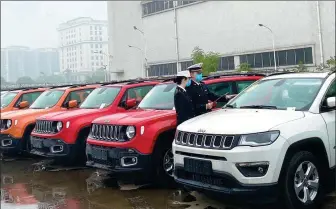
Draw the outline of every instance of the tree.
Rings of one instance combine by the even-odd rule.
[[[329,57],[331,58],[326,61],[326,62],[328,66],[328,67],[333,68],[335,68],[336,64],[335,56],[333,57]]]
[[[193,63],[203,63],[203,67],[202,65],[203,70],[203,74],[206,76],[210,74],[212,72],[216,72],[218,68],[220,59],[220,54],[212,51],[206,53],[201,49],[198,46],[194,48],[194,49],[191,56],[193,60]]]
[[[299,60],[298,67],[294,69],[298,72],[307,72],[307,67],[302,63],[304,62],[300,61]]]
[[[241,72],[247,72],[251,71],[251,68],[249,64],[247,63],[241,63],[239,66],[239,67],[238,71]]]
[[[19,84],[34,84],[35,82],[31,77],[27,76],[22,76],[24,77],[19,77],[16,83]]]

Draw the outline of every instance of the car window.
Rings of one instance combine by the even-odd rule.
[[[23,101],[27,101],[29,104],[30,105],[43,93],[41,92],[33,92],[31,93],[24,93],[17,102],[16,105],[17,106]]]
[[[92,93],[90,93],[80,106],[80,108],[88,109],[92,109],[105,108],[111,105],[119,93],[121,88],[119,87],[101,87],[92,91]]]
[[[336,80],[334,80],[330,86],[325,96],[325,98],[332,97],[336,97]]]
[[[70,92],[67,97],[64,103],[64,104],[72,100],[76,100],[78,104],[81,104],[86,98],[94,89],[81,89],[83,90],[78,90]]]
[[[16,92],[7,92],[7,93],[1,96],[1,108],[2,108],[6,107],[11,103],[18,93]]]
[[[136,99],[138,105],[146,95],[154,86],[140,86],[142,87],[131,88],[126,91],[119,105],[119,106],[123,107],[125,105],[126,99]]]
[[[32,109],[41,109],[50,108],[56,105],[64,93],[64,90],[50,90],[43,92],[33,103],[30,107]]]
[[[226,94],[231,95],[229,94],[234,94],[233,89],[233,82],[222,82],[220,83],[211,84],[207,85],[207,86],[209,90],[219,96],[225,95]],[[223,102],[217,102],[216,108],[217,107],[221,107],[226,104]]]
[[[170,84],[159,84],[150,90],[140,103],[138,107],[142,109],[148,109],[167,110],[172,110],[174,107],[174,95],[176,87],[176,83]]]
[[[239,93],[249,86],[256,81],[254,80],[246,80],[242,81],[236,81],[237,86],[237,90],[238,92]]]

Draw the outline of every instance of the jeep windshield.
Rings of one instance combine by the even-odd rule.
[[[44,109],[52,107],[56,104],[64,93],[66,91],[62,90],[48,90],[50,91],[46,91],[41,94],[30,107],[30,109]]]
[[[8,106],[13,100],[18,93],[16,92],[8,92],[2,95],[1,96],[1,108],[4,108]]]
[[[120,91],[121,88],[119,87],[104,87],[102,88],[98,88],[92,91],[81,105],[80,108],[87,109],[94,109],[103,108],[107,107],[113,103],[111,102],[113,102]]]
[[[226,105],[222,108],[240,108],[263,109],[287,109],[301,111],[305,111],[309,109],[313,102],[322,85],[323,81],[321,78],[280,78],[278,79],[273,79],[261,80],[252,85],[246,89],[238,96],[232,100]]]
[[[170,83],[168,84],[159,84],[157,85],[150,91],[148,93],[143,99],[138,106],[139,109],[147,109],[168,110],[173,110],[174,106],[174,93],[177,85],[174,83]]]

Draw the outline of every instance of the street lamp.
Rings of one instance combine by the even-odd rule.
[[[140,48],[135,46],[129,45],[127,46],[130,48],[134,48],[138,50],[142,53],[145,58],[145,62],[147,63],[147,59],[146,59],[144,51]],[[142,67],[141,67],[143,72],[142,73],[142,77],[144,77],[144,75],[143,75],[145,71],[147,65],[145,66],[144,67],[143,59],[141,59],[141,63]]]
[[[102,51],[95,51],[92,53],[101,54],[105,55],[108,59],[109,69],[108,67],[107,72],[108,76],[106,76],[106,81],[109,81],[110,79],[110,73],[111,63],[111,59],[113,56]]]
[[[147,72],[148,74],[147,69],[148,65],[147,60],[147,42],[146,37],[144,32],[135,26],[133,26],[133,29],[138,31],[142,34],[144,42],[144,50],[143,54],[145,61],[145,73],[147,77]]]
[[[261,27],[264,27],[270,31],[272,35],[273,52],[274,56],[274,66],[275,64],[274,68],[276,72],[277,69],[276,54],[275,47],[275,43],[274,34],[272,30],[267,26],[262,24],[257,24]]]

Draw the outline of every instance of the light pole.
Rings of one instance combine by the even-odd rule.
[[[102,51],[95,51],[92,53],[102,54],[108,58],[108,62],[109,66],[107,70],[107,75],[109,76],[106,76],[106,81],[109,81],[110,79],[110,73],[111,63],[111,59],[113,56]],[[105,68],[106,70],[106,67]]]
[[[274,69],[276,72],[277,68],[276,55],[275,47],[275,43],[274,34],[272,30],[267,26],[262,24],[257,24],[261,27],[264,27],[270,31],[272,35],[273,52],[274,56]]]
[[[141,64],[142,68],[141,66],[142,72],[142,77],[147,76],[147,73],[145,76],[144,73],[147,69],[145,65],[144,67],[144,63],[142,58],[141,60]],[[134,48],[140,51],[144,57],[145,57],[145,53],[141,48],[135,46],[129,45],[127,46],[130,48]],[[147,63],[147,59],[145,58],[145,62]]]
[[[144,43],[144,49],[143,54],[144,58],[142,59],[145,59],[145,72],[144,71],[142,74],[143,76],[143,73],[145,73],[145,74],[146,78],[148,75],[148,71],[147,66],[148,68],[147,57],[147,42],[146,37],[144,32],[135,26],[133,26],[133,29],[138,31],[142,34]]]

